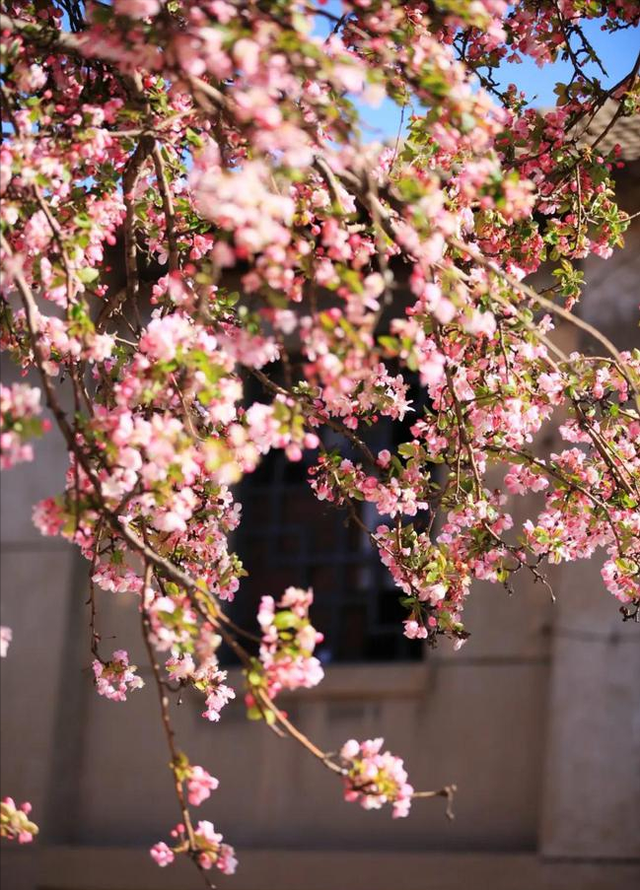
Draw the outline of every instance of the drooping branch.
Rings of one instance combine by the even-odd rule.
[[[597,51],[564,7],[524,0],[500,23],[486,4],[458,5],[455,19],[437,5],[383,4],[374,16],[356,9],[341,17],[312,5],[232,4],[239,15],[185,3],[132,19],[124,4],[100,5],[84,22],[77,3],[63,0],[71,32],[43,10],[37,21],[1,14],[0,27],[8,41],[2,95],[9,159],[1,252],[7,266],[2,336],[24,369],[34,368],[71,458],[64,493],[37,506],[37,527],[76,542],[90,561],[89,621],[97,691],[115,699],[142,684],[121,650],[106,662],[99,653],[96,587],[141,591],[141,629],[157,691],[183,829],[173,850],[191,856],[203,873],[227,855],[210,822],[192,823],[194,776],[174,737],[168,696],[189,686],[206,696],[205,716],[214,722],[233,693],[216,657],[221,637],[246,670],[248,715],[299,745],[345,784],[348,798],[367,806],[394,802],[394,815],[407,815],[409,788],[401,761],[374,742],[348,742],[338,754],[324,751],[276,703],[280,690],[316,685],[323,671],[313,652],[320,636],[310,623],[312,592],[288,587],[280,601],[262,597],[257,633],[236,624],[224,611],[246,572],[230,547],[240,516],[232,487],[276,448],[290,460],[310,459],[310,484],[319,500],[343,510],[388,567],[406,610],[405,636],[434,645],[442,635],[463,644],[462,611],[473,580],[490,579],[509,587],[523,568],[545,586],[544,564],[607,550],[603,578],[628,618],[636,614],[640,557],[636,517],[640,482],[637,428],[638,362],[553,297],[558,291],[572,300],[580,281],[569,261],[590,249],[600,254],[619,245],[628,219],[615,208],[611,170],[615,153],[592,155],[577,124],[590,124],[608,97],[619,103],[613,120],[591,144],[597,148],[635,101],[637,67],[611,90],[575,74],[556,112],[529,113],[512,90],[498,90],[492,61],[530,44],[542,61],[565,50],[574,65]],[[38,435],[36,392],[16,385],[3,399],[3,460],[28,460],[27,435]],[[401,109],[399,135],[385,149],[362,141],[351,94],[373,98],[390,96]],[[526,522],[519,542],[510,538],[511,510],[487,472],[499,462],[511,465],[504,484],[512,493],[549,490],[537,522]],[[567,355],[534,320],[548,312],[600,343],[604,356]],[[555,243],[566,273],[554,292],[537,293],[508,272],[515,264],[530,273],[542,263],[546,244]],[[557,407],[569,415],[561,434],[572,446],[545,461],[527,447]],[[334,32],[319,42],[303,21],[318,14]],[[451,803],[455,785],[412,795]],[[124,239],[124,278],[106,269]],[[266,398],[252,402],[242,384],[257,378]],[[153,281],[150,318],[142,318],[143,283]],[[613,27],[634,20],[627,6],[609,12]],[[471,86],[475,67],[483,84],[505,109]],[[103,300],[97,323],[89,316],[87,298]],[[160,842],[153,857],[167,865],[173,852]],[[418,109],[400,148],[406,108]],[[370,523],[358,503],[374,507],[380,518]],[[489,54],[481,39],[487,32],[498,42]],[[335,431],[330,450],[316,433]],[[71,390],[72,408],[64,409],[64,386]],[[172,651],[164,666],[158,656],[164,645]],[[119,310],[131,333],[119,331]]]

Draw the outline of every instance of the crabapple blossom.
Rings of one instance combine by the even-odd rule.
[[[209,675],[206,680],[206,688],[208,692],[206,700],[206,709],[202,715],[212,722],[217,722],[220,718],[220,713],[224,706],[231,700],[235,698],[235,691],[223,682],[226,678],[226,671],[216,671],[214,675]]]
[[[282,689],[294,690],[301,688],[311,688],[322,680],[324,672],[319,660],[313,654],[316,645],[323,641],[323,636],[310,623],[308,615],[313,599],[312,591],[289,586],[277,602],[270,596],[262,597],[257,617],[262,634],[259,656],[252,669],[247,674],[249,689],[246,699],[251,717],[259,718],[264,714],[256,705],[256,690],[263,688],[267,697],[273,700]]]
[[[13,637],[12,630],[10,627],[4,626],[0,626],[0,657],[5,658],[8,653],[8,649]]]
[[[168,846],[165,842],[157,842],[150,850],[150,854],[155,862],[160,867],[165,867],[173,862],[175,858],[173,851]]]
[[[40,391],[25,384],[13,384],[10,388],[0,383],[0,415],[1,419],[0,436],[0,469],[7,469],[20,462],[33,460],[33,446],[25,439],[40,435],[50,427],[49,421],[40,419]]]
[[[225,874],[230,875],[235,872],[237,864],[233,847],[224,843],[222,834],[216,832],[212,823],[205,820],[199,822],[195,830],[196,847],[199,852],[198,857],[199,864],[206,870],[211,869],[214,865]]]
[[[219,780],[211,775],[200,766],[193,766],[190,770],[187,780],[188,802],[193,806],[198,806],[210,796],[211,792],[217,789],[219,785]]]
[[[17,840],[19,844],[31,843],[39,831],[38,826],[29,819],[32,808],[31,802],[24,802],[17,807],[12,797],[4,797],[0,803],[0,836],[9,840]],[[6,657],[9,644],[12,639],[12,630],[3,625],[0,629],[0,657]]]
[[[279,692],[313,687],[323,678],[310,590],[289,586],[278,601],[265,588],[258,611],[259,634],[235,624],[229,604],[243,597],[243,578],[253,569],[236,554],[234,534],[242,522],[242,485],[273,451],[307,469],[309,486],[323,509],[338,511],[379,554],[406,610],[401,629],[416,646],[449,637],[457,648],[466,641],[465,606],[476,580],[513,588],[527,572],[542,579],[548,565],[602,556],[601,580],[625,618],[638,617],[640,605],[640,352],[619,350],[574,312],[585,282],[580,266],[591,256],[605,258],[621,247],[632,218],[617,205],[615,180],[623,150],[603,139],[619,120],[638,113],[640,94],[635,69],[610,88],[582,70],[593,52],[581,29],[599,19],[612,38],[640,23],[639,4],[486,0],[421,4],[391,0],[343,1],[337,16],[322,3],[232,3],[225,0],[115,0],[111,3],[7,1],[0,16],[3,76],[0,233],[0,345],[28,381],[1,387],[1,469],[33,459],[31,439],[49,428],[39,402],[45,404],[70,454],[66,475],[32,511],[39,532],[74,543],[88,563],[91,611],[89,641],[97,692],[119,702],[143,684],[124,649],[102,660],[98,593],[134,596],[166,728],[173,694],[200,695],[205,719],[216,724],[235,695],[219,651],[223,644],[243,665],[247,714],[293,737],[335,774],[344,774],[346,799],[406,816],[413,794],[400,759],[381,750],[382,740],[346,743],[339,757],[323,753],[275,704]],[[185,853],[202,869],[235,870],[235,854],[208,820],[173,830],[174,846],[159,841],[150,853],[161,867]],[[573,70],[553,109],[536,109],[515,84],[500,87],[499,65],[531,58],[542,67],[562,57]],[[354,98],[374,104],[385,97],[403,114],[411,106],[402,140],[364,142]],[[203,804],[218,781],[176,749],[170,732],[171,766],[182,809]],[[594,342],[566,356],[553,339],[558,317]],[[29,810],[3,802],[2,832],[19,838]],[[531,289],[528,277],[546,267],[554,283],[544,294]],[[616,103],[614,122],[589,136],[607,102]],[[548,448],[544,433],[557,426],[561,442]],[[524,496],[517,520],[512,499]],[[2,628],[2,656],[11,636]]]
[[[113,701],[126,701],[126,692],[141,688],[145,685],[143,679],[135,674],[137,667],[129,663],[128,653],[124,650],[118,650],[113,652],[110,660],[105,663],[95,659],[92,664],[97,693]]]
[[[178,824],[170,833],[177,842],[172,848],[164,842],[158,842],[150,850],[150,855],[160,867],[166,867],[175,861],[175,855],[189,851],[193,853],[200,868],[206,872],[215,866],[221,870],[223,874],[231,875],[235,872],[237,865],[234,848],[223,842],[223,835],[215,831],[214,824],[207,820],[200,820],[193,830],[193,847],[190,847],[184,824]]]
[[[347,802],[358,802],[365,809],[379,809],[387,803],[392,804],[393,818],[404,817],[408,815],[414,790],[407,780],[407,775],[401,759],[387,751],[380,753],[384,742],[382,738],[360,742],[352,739],[345,743],[340,750],[340,757],[345,765],[344,797]]]
[[[171,678],[183,685],[189,685],[205,696],[206,710],[201,715],[212,722],[218,722],[222,710],[227,703],[235,698],[235,690],[226,684],[227,671],[220,668],[216,652],[222,640],[207,625],[198,629],[193,616],[188,610],[176,606],[175,602],[168,598],[157,598],[149,610],[151,628],[159,627],[159,631],[152,630],[150,636],[159,650],[170,648],[176,654],[167,659],[165,666]],[[196,663],[189,650],[194,647],[199,659]],[[166,616],[171,616],[169,628]],[[194,633],[200,634],[194,641]],[[160,633],[163,639],[159,642]]]
[[[114,5],[116,13],[128,16],[132,18],[144,18],[158,14],[161,10],[162,4],[159,0],[115,0]]]
[[[5,797],[0,802],[0,836],[9,840],[17,840],[19,844],[31,843],[39,831],[38,826],[29,819],[32,807],[30,803],[25,802],[17,806],[11,797]]]

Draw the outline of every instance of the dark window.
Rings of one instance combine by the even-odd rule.
[[[296,463],[289,462],[281,450],[268,454],[254,473],[245,477],[237,493],[243,509],[243,519],[234,539],[234,546],[249,573],[242,583],[232,608],[233,620],[255,631],[255,617],[260,597],[267,594],[278,598],[287,586],[312,587],[314,592],[311,621],[326,636],[317,654],[323,662],[418,660],[422,658],[423,646],[402,636],[402,623],[407,611],[399,603],[401,594],[365,533],[348,519],[348,511],[317,500],[308,483],[308,467],[314,462],[315,452]],[[368,440],[374,452],[411,439],[409,428],[417,415],[416,411],[402,424],[379,423]],[[359,503],[360,517],[372,531],[382,521],[372,504]],[[340,448],[345,455],[356,460],[357,454],[349,454],[340,439]],[[338,444],[338,438],[324,442],[327,449]]]

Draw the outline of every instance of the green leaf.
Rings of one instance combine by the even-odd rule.
[[[282,610],[276,614],[273,620],[274,625],[280,630],[282,630],[296,626],[299,622],[299,620],[295,614],[290,610]]]
[[[185,136],[188,142],[193,145],[197,147],[202,147],[204,143],[201,137],[194,130],[189,127],[185,132]]]
[[[382,347],[391,352],[397,352],[399,345],[399,340],[395,337],[384,335],[378,337],[378,342]]]
[[[256,721],[263,719],[263,715],[259,708],[252,706],[247,709],[247,717],[249,720]]]
[[[252,670],[247,672],[246,678],[249,685],[252,686],[259,686],[262,684],[263,678],[262,674],[254,670]]]
[[[94,281],[98,278],[100,273],[98,269],[90,268],[85,268],[77,271],[77,276],[83,284],[88,284]]]

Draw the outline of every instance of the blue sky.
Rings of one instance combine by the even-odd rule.
[[[640,32],[633,28],[614,34],[609,34],[600,30],[604,19],[584,23],[585,34],[598,53],[609,76],[604,76],[598,67],[593,64],[585,66],[585,73],[599,78],[605,87],[615,84],[630,71],[640,48]],[[514,82],[525,93],[530,103],[535,106],[547,106],[555,104],[554,86],[559,82],[569,82],[573,68],[569,62],[557,62],[539,69],[532,60],[526,59],[520,64],[504,64],[498,78],[502,87]],[[390,100],[386,100],[376,109],[360,104],[356,103],[362,119],[365,139],[381,139],[395,137],[398,132],[401,120],[401,109]],[[332,23],[318,17],[316,32],[320,34],[330,33]],[[341,14],[341,0],[330,0],[323,8],[335,14]]]

